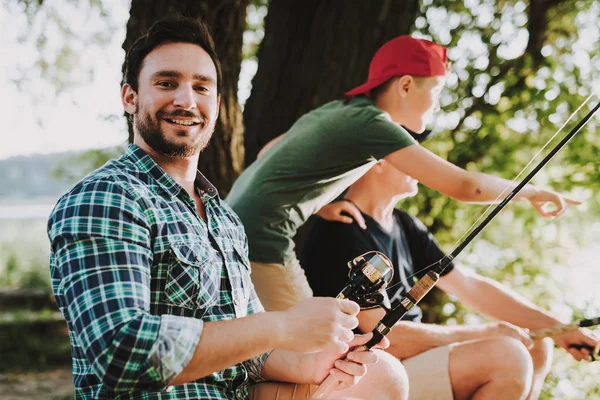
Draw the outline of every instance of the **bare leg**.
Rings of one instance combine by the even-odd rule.
[[[470,341],[456,344],[451,350],[449,364],[449,371],[455,399],[471,399],[480,400],[484,399],[523,400],[529,394],[533,377],[533,363],[529,352],[522,343],[507,336],[487,339]]]
[[[372,399],[385,400],[407,400],[409,391],[408,379],[405,369],[397,358],[386,352],[382,351],[378,351],[379,359],[378,363],[368,366],[367,374],[354,386],[348,389],[339,391],[332,392],[327,398],[334,399],[347,398],[356,399],[363,399],[368,400]]]
[[[533,362],[534,371],[532,384],[530,392],[527,398],[529,400],[534,400],[538,399],[543,387],[544,381],[551,368],[553,356],[553,341],[549,338],[544,338],[543,340],[535,342],[535,346],[529,351]]]

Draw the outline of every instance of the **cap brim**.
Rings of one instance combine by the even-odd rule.
[[[376,87],[380,85],[392,77],[381,77],[377,79],[370,80],[364,84],[357,87],[345,93],[345,97],[354,97],[360,95],[365,94],[369,92]]]

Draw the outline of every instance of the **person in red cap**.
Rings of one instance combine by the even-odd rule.
[[[384,44],[375,54],[370,64],[368,79],[366,83],[346,93],[346,99],[330,102],[302,116],[286,133],[265,146],[258,159],[247,168],[235,182],[226,200],[240,217],[247,232],[253,284],[266,310],[283,310],[313,295],[295,253],[293,239],[299,227],[356,181],[383,158],[394,167],[425,185],[457,200],[476,203],[493,203],[505,189],[514,185],[505,179],[461,169],[420,146],[407,130],[417,133],[423,133],[427,122],[439,108],[439,95],[444,85],[447,68],[447,48],[430,41],[402,35]],[[556,217],[565,212],[567,200],[559,194],[527,185],[515,198],[528,200],[543,217]],[[344,201],[325,218],[346,219],[339,211],[347,208]],[[365,227],[359,212],[352,215]],[[546,210],[544,205],[555,204],[551,211]]]

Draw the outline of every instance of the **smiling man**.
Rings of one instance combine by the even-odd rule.
[[[197,169],[199,156],[211,137],[218,116],[221,69],[207,28],[197,20],[160,20],[127,51],[124,85],[121,92],[123,106],[134,126],[134,141],[122,157],[89,174],[60,198],[49,219],[48,232],[51,244],[50,270],[54,294],[68,326],[72,348],[73,377],[77,399],[292,399],[295,395],[275,397],[287,390],[300,396],[309,394],[331,373],[344,383],[331,396],[388,399],[406,399],[406,376],[400,363],[386,354],[376,351],[350,351],[348,361],[337,361],[352,347],[365,343],[371,335],[354,336],[359,308],[355,302],[313,298],[285,312],[264,312],[250,279],[246,236],[237,215],[219,198],[215,189]],[[266,380],[285,383],[257,384]]]

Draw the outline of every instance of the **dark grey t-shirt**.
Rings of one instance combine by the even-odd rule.
[[[391,304],[395,306],[414,285],[414,278],[421,278],[427,271],[427,267],[439,261],[445,255],[422,222],[397,208],[394,212],[394,226],[392,232],[388,232],[374,219],[363,213],[367,227],[365,231],[355,223],[350,224],[328,221],[318,217],[307,236],[300,254],[300,261],[315,296],[335,297],[348,282],[348,261],[368,251],[377,250],[386,255],[394,264],[394,276],[387,289]],[[411,309],[404,318],[405,320],[420,321],[422,316],[421,309],[417,306]],[[449,273],[455,266],[451,263],[442,275]]]
[[[249,242],[249,260],[267,263],[281,263],[295,259],[293,238],[299,226],[322,207],[334,199],[369,170],[379,160],[393,152],[416,143],[405,129],[391,121],[389,115],[375,106],[370,98],[358,97],[350,101],[334,101],[308,113],[298,120],[281,139],[260,158],[250,165],[235,182],[226,200],[244,223]]]

